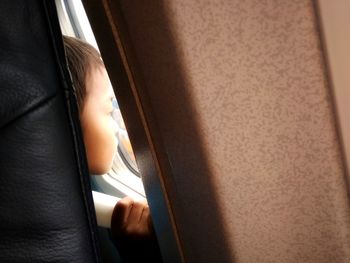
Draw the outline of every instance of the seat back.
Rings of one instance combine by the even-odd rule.
[[[96,240],[96,225],[88,174],[75,100],[72,90],[64,56],[64,49],[55,8],[54,1],[44,1],[36,0],[28,1],[12,0],[0,2],[0,197],[0,262],[99,262],[99,251]]]

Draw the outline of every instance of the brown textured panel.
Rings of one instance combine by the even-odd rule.
[[[285,1],[261,0],[222,0],[212,1],[196,0],[148,1],[120,0],[120,5],[129,39],[127,45],[134,56],[132,63],[139,84],[138,88],[148,101],[144,106],[152,138],[157,141],[156,149],[163,171],[165,186],[169,192],[169,198],[186,260],[192,262],[350,262],[349,203],[344,171],[334,119],[332,102],[326,76],[313,2],[304,0]]]
[[[346,25],[350,24],[350,18],[349,14],[350,10],[350,1],[346,0],[329,1],[323,0],[318,0],[317,4],[320,20],[320,24],[322,24],[323,41],[326,51],[328,64],[329,64],[328,70],[330,74],[330,83],[333,87],[333,93],[335,98],[339,124],[341,132],[343,144],[344,153],[347,164],[347,169],[349,169],[350,159],[350,107],[349,103],[350,99],[350,77],[349,73],[350,65],[350,33],[349,29]]]

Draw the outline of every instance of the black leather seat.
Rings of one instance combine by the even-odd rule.
[[[0,180],[0,262],[100,262],[100,257],[97,242],[97,231],[88,173],[78,120],[75,101],[65,63],[62,39],[53,0],[44,1],[40,0],[23,1],[17,0],[0,1]]]

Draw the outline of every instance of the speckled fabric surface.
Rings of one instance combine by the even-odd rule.
[[[313,1],[299,0],[290,1],[254,0],[201,0],[139,1],[125,0],[120,3],[134,54],[141,86],[147,94],[163,150],[169,163],[172,186],[176,195],[170,196],[186,259],[190,262],[350,262],[350,231],[349,203],[342,159],[331,98]]]

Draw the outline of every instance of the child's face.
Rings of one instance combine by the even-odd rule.
[[[89,170],[91,174],[102,174],[106,173],[111,169],[113,160],[117,145],[115,134],[116,134],[117,130],[116,124],[112,117],[113,107],[112,101],[113,95],[113,91],[110,85],[107,73],[104,67],[92,70],[93,71],[86,77],[86,96],[80,118],[88,162]]]

